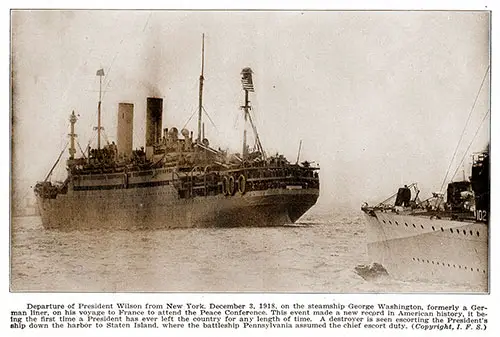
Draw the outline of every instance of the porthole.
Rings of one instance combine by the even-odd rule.
[[[397,221],[394,222],[396,223],[394,224],[399,225]]]
[[[413,224],[413,227],[416,228],[415,224]]]
[[[392,223],[389,219],[389,224],[393,224]]]
[[[451,228],[450,227],[450,232],[453,233],[453,229]]]
[[[433,232],[435,229],[435,227],[433,225],[432,228]]]
[[[443,226],[442,228],[441,226],[441,231],[444,232]]]
[[[478,238],[480,235],[478,230],[477,233]]]
[[[382,219],[383,223],[387,223],[385,222],[387,221],[383,220]]]
[[[470,235],[473,235],[473,231],[471,229],[470,231]]]
[[[421,228],[424,229],[423,225],[421,225]]]
[[[409,226],[408,225],[405,221],[405,226]]]
[[[463,234],[466,235],[466,231],[464,230],[463,229]]]
[[[433,265],[434,263],[434,261],[430,261],[432,262]]]

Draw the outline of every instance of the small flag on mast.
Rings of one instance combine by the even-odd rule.
[[[244,68],[241,73],[242,77],[241,79],[242,83],[243,89],[250,92],[254,92],[254,88],[252,78],[252,72],[251,68]]]
[[[104,71],[102,68],[97,71],[96,76],[105,76]]]

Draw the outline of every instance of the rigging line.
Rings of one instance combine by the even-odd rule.
[[[191,120],[194,116],[197,111],[196,108],[191,115],[190,117],[185,124],[184,123],[183,129],[186,128],[187,125]]]
[[[467,120],[462,131],[462,133],[458,142],[451,160],[442,183],[440,190],[441,193],[442,191],[444,186],[454,159],[458,150],[460,144],[462,140],[465,133],[466,128],[470,120],[473,111],[477,102],[480,93],[485,82],[485,80],[490,69],[490,64],[487,68],[482,80],[481,85],[477,93],[473,104],[471,109]]]
[[[104,129],[103,130],[102,129],[105,140],[108,146],[109,144],[110,146],[110,143],[107,135]]]
[[[149,15],[144,26],[142,31],[144,32],[148,25],[150,19],[153,13],[152,10],[149,14]]]
[[[78,147],[82,154],[85,160],[86,158],[87,160],[85,153],[82,149],[80,144],[77,140],[77,143]]]
[[[53,171],[57,165],[61,158],[69,142],[67,142],[57,159],[53,166],[52,167],[44,180],[45,183],[49,178],[53,172]]]
[[[252,127],[254,134],[255,140],[258,146],[259,150],[260,151],[261,151],[263,157],[266,158],[266,154],[264,149],[261,143],[255,124],[254,125],[250,112],[248,115],[250,123]]]
[[[121,51],[117,51],[114,56],[110,66],[109,67],[105,76],[104,81],[106,81],[108,77],[111,72],[112,66],[113,66],[116,59],[120,52]],[[154,12],[150,12],[150,13],[143,28],[142,32],[144,32],[148,25],[150,19],[153,13]],[[103,100],[104,98],[108,88],[111,81],[108,81],[103,91],[102,98]],[[122,45],[125,38],[121,39],[119,46],[121,46]]]
[[[92,138],[89,139],[87,147],[91,146],[90,145],[96,138],[97,133],[95,132],[94,131]]]
[[[192,114],[185,124],[184,124],[183,128],[186,128],[187,125],[198,111],[198,107],[192,109],[194,109],[194,110]],[[190,88],[194,88],[198,86],[199,82],[197,81],[193,81],[192,83],[192,87]]]
[[[88,139],[88,147],[92,141],[96,138],[96,134],[93,129],[93,124],[95,123],[91,122],[89,128],[87,129],[92,130],[92,131],[90,135],[87,139]]]
[[[213,121],[208,113],[202,105],[202,108],[209,120],[218,133],[219,133],[219,131],[217,127]]]
[[[489,114],[490,113],[490,109],[489,109],[483,118],[476,131],[476,132],[463,156],[461,161],[457,167],[451,179],[453,179],[460,168],[467,155],[469,150],[473,143],[477,135],[481,129],[486,118]]]
[[[234,120],[233,128],[236,128],[238,124],[240,116],[242,115],[238,113],[239,114],[235,114],[236,116]]]
[[[114,63],[116,59],[120,52],[118,51],[117,51],[114,56],[110,65],[107,70],[107,73],[104,78],[104,82],[106,82],[107,78],[108,78]],[[120,44],[119,43],[120,47],[123,43],[124,39],[121,39]],[[110,81],[107,81],[108,85],[109,85]],[[107,88],[106,86],[105,90]]]
[[[107,71],[107,73],[105,76],[104,81],[105,83],[111,71],[113,65],[119,53],[119,51],[118,51],[113,58],[111,63]],[[104,98],[106,94],[111,81],[109,80],[106,85],[103,91],[102,92],[102,96],[101,100],[104,100]],[[120,42],[120,46],[121,46],[123,42],[123,38]]]
[[[75,67],[73,73],[71,77],[71,82],[70,84],[66,86],[66,89],[61,97],[62,97],[61,101],[65,101],[68,93],[72,87],[75,81],[75,76],[80,66],[80,65],[77,67]],[[86,56],[88,57],[94,50],[91,48],[88,52]],[[80,57],[78,61],[78,63],[79,65],[82,58],[82,57]],[[87,61],[85,61],[84,66],[87,64]]]

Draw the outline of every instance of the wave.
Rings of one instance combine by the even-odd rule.
[[[389,275],[386,269],[381,264],[377,263],[373,263],[370,265],[359,265],[354,268],[355,272],[361,277],[365,280],[372,280],[377,279],[383,277],[388,277]]]

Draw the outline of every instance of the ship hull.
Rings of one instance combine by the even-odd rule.
[[[382,264],[391,276],[398,279],[411,280],[419,280],[435,282],[442,281],[453,284],[469,284],[473,290],[488,292],[488,228],[487,224],[479,222],[456,221],[411,215],[400,215],[392,212],[372,211],[365,213],[367,221],[367,253],[372,261]]]
[[[69,229],[92,229],[96,228],[115,229],[138,229],[206,227],[240,227],[277,226],[294,222],[315,204],[319,193],[317,189],[292,190],[282,189],[270,189],[262,191],[251,191],[244,194],[237,193],[232,196],[217,195],[188,198],[180,198],[175,188],[170,185],[158,187],[87,191],[73,191],[67,194],[59,194],[56,198],[52,199],[38,197],[38,204],[44,228]]]

